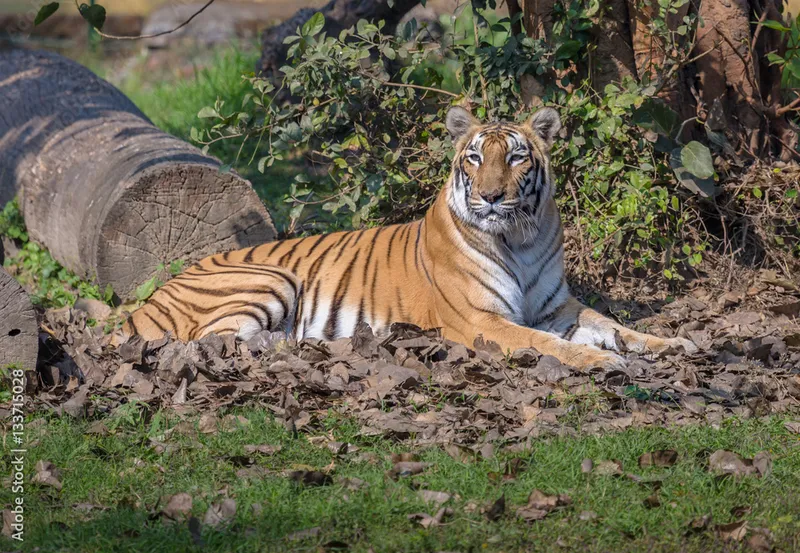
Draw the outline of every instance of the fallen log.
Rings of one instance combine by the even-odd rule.
[[[268,213],[248,181],[232,172],[221,172],[219,161],[202,153],[199,149],[157,129],[123,93],[78,64],[53,53],[12,48],[0,52],[0,182],[0,204],[17,194],[30,237],[48,248],[55,259],[80,276],[97,279],[102,287],[109,283],[120,298],[130,297],[138,285],[155,275],[158,266],[177,260],[193,262],[209,254],[271,241],[276,234]]]
[[[0,268],[0,368],[6,368],[12,366],[29,370],[35,369],[38,355],[38,325],[34,309],[27,294],[11,275],[7,273],[4,269]],[[2,256],[2,246],[0,246],[0,259]]]

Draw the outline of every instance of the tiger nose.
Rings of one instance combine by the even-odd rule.
[[[504,192],[500,191],[491,191],[484,193],[482,192],[480,195],[486,202],[491,204],[498,203],[504,198]]]

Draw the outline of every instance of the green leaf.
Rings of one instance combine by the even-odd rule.
[[[791,30],[781,23],[777,21],[773,20],[766,20],[761,24],[765,27],[782,32],[787,32]],[[758,22],[754,22],[754,24],[758,24]]]
[[[98,4],[92,5],[91,6],[84,3],[80,5],[79,10],[83,18],[93,27],[101,31],[106,19],[106,11],[104,7]]]
[[[148,299],[155,291],[157,287],[157,277],[155,276],[150,279],[146,281],[136,288],[135,295],[136,299],[140,301],[144,301]]]
[[[567,40],[559,46],[554,55],[556,61],[570,60],[576,56],[582,47],[582,42],[575,40]]]
[[[184,260],[175,260],[170,263],[169,267],[169,271],[172,276],[176,276],[180,274],[183,270],[185,262]]]
[[[198,118],[221,118],[221,115],[213,108],[209,106],[205,106],[199,111],[197,115]]]
[[[704,179],[713,177],[714,173],[714,169],[713,162],[710,150],[704,145],[696,141],[692,141],[681,149],[681,160],[684,167],[694,175],[699,178]]]
[[[310,19],[303,24],[301,32],[305,36],[313,36],[319,33],[323,29],[325,22],[324,15],[320,12],[316,12]]]
[[[712,198],[717,194],[718,190],[713,179],[709,178],[702,179],[692,174],[687,168],[683,166],[681,159],[682,149],[676,148],[671,152],[670,159],[670,164],[680,184],[694,193],[707,198]]]
[[[772,52],[771,52],[766,55],[767,59],[771,65],[778,64],[783,64],[786,60],[781,56]]]
[[[639,108],[634,111],[633,118],[633,122],[637,125],[645,129],[653,131],[664,136],[671,137],[673,133],[678,127],[678,114],[673,110],[664,102],[659,99],[653,98],[648,98]]]
[[[36,16],[34,22],[34,26],[37,26],[43,22],[51,16],[58,10],[59,6],[59,2],[52,2],[41,7]]]

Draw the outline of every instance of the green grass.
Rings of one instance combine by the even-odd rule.
[[[53,418],[29,434],[39,442],[28,451],[27,472],[32,472],[36,460],[49,460],[63,471],[61,492],[28,484],[26,496],[27,527],[23,551],[110,551],[326,551],[334,541],[348,543],[353,551],[520,551],[721,551],[726,549],[711,530],[685,537],[687,522],[710,513],[715,524],[733,521],[731,509],[742,506],[753,507],[746,517],[752,527],[770,527],[783,551],[795,551],[800,545],[800,441],[784,429],[781,419],[731,421],[718,430],[708,427],[634,429],[604,436],[534,440],[529,451],[519,454],[501,452],[492,458],[462,464],[438,448],[421,449],[360,435],[357,424],[331,416],[312,434],[320,436],[327,434],[362,448],[356,456],[335,457],[327,448],[311,445],[303,435],[295,439],[260,408],[247,408],[236,412],[250,420],[249,426],[215,435],[172,434],[164,439],[173,449],[158,454],[147,441],[178,422],[159,412],[146,423],[130,414],[106,420],[116,433],[105,437],[85,434],[88,424]],[[238,502],[234,524],[216,530],[203,526],[202,548],[194,544],[187,524],[161,521],[159,498],[184,491],[194,496],[193,514],[201,520],[210,502],[219,501],[222,488]],[[703,466],[709,451],[728,448],[746,457],[767,449],[775,460],[772,474],[764,478],[718,479]],[[653,491],[626,478],[582,474],[580,467],[582,459],[621,459],[627,472],[662,481],[659,508],[646,508],[642,502]],[[566,493],[572,498],[572,505],[530,525],[515,518],[514,513],[535,487],[549,494]],[[458,494],[449,504],[455,511],[443,527],[424,529],[408,520],[407,515],[419,512],[436,513],[417,496],[415,487]],[[236,477],[235,455],[244,455],[244,444],[282,445],[282,450],[272,457],[256,457],[257,464],[276,472],[250,481]],[[422,474],[395,482],[386,476],[391,451],[416,451],[432,466]],[[280,471],[328,467],[333,463],[334,484],[320,487],[304,487],[283,476]],[[664,448],[676,449],[681,457],[674,467],[639,469],[637,459],[641,453]],[[464,507],[471,503],[486,507],[505,493],[507,514],[495,523]],[[513,481],[499,481],[491,473],[502,473],[508,460],[521,456],[526,466]],[[347,490],[337,480],[343,477],[358,477],[370,485],[357,491]],[[304,541],[287,539],[293,532],[319,527],[321,533]],[[105,506],[108,510],[85,513],[73,507],[81,502]],[[582,511],[595,511],[597,519],[585,522],[578,517]],[[1,503],[12,501],[8,486],[0,492]],[[374,453],[377,463],[357,459],[364,452]],[[0,464],[7,475],[12,469],[6,456]],[[250,506],[256,502],[263,508],[259,515]]]

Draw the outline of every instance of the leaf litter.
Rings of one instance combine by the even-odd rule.
[[[191,428],[174,428],[151,440],[155,448],[166,448],[167,432],[211,434],[236,431],[250,424],[246,418],[225,414],[229,407],[249,403],[263,406],[293,433],[319,437],[320,421],[332,412],[357,419],[363,436],[384,436],[402,442],[413,438],[415,448],[438,444],[453,458],[468,464],[493,455],[497,441],[524,449],[527,442],[551,435],[595,434],[638,426],[702,424],[720,425],[728,418],[745,418],[796,411],[800,403],[800,325],[797,320],[800,291],[766,274],[756,296],[744,291],[734,293],[735,301],[721,301],[701,291],[680,299],[640,324],[656,335],[687,337],[700,346],[701,353],[648,356],[628,354],[625,369],[581,371],[528,348],[504,355],[496,344],[479,339],[471,348],[442,338],[439,332],[396,323],[386,335],[378,336],[361,324],[353,337],[330,342],[310,339],[296,342],[279,333],[262,333],[245,342],[214,334],[187,344],[166,338],[148,342],[136,337],[115,348],[100,328],[89,326],[85,312],[69,308],[44,311],[46,360],[26,382],[34,407],[61,415],[94,419],[87,432],[101,436],[120,431],[104,419],[121,405],[132,402],[185,415],[200,415]],[[717,451],[708,458],[710,471],[725,476],[766,476],[771,470],[771,459],[766,452],[748,460],[733,452]],[[526,505],[512,508],[521,519],[535,521],[569,504],[567,496],[549,496],[535,489]],[[231,456],[240,477],[259,478],[272,472],[251,461],[253,456],[275,456],[281,446],[248,443],[242,456]],[[355,479],[335,480],[326,472],[299,469],[285,475],[305,486],[338,484],[353,492],[366,484]],[[442,524],[448,514],[449,493],[420,490],[420,499],[439,509],[432,515],[421,512],[413,520],[426,527]],[[624,476],[657,490],[659,482],[624,473],[619,461],[585,459],[580,471],[593,475]],[[397,454],[388,475],[396,479],[417,476],[430,467],[413,454]],[[184,521],[191,516],[192,498],[186,493],[165,498],[161,517]],[[320,439],[319,446],[355,462],[377,462],[351,445],[329,438]],[[679,460],[676,450],[658,450],[641,454],[638,467],[667,468]],[[212,503],[203,517],[204,525],[225,524],[235,516],[235,503]],[[33,477],[39,485],[60,488],[59,470],[43,461]],[[481,510],[488,519],[497,520],[506,514],[505,494]],[[721,525],[713,529],[724,539],[743,540],[748,528]],[[493,478],[498,482],[515,479],[521,467],[512,460]],[[656,491],[643,501],[650,508],[661,505]],[[753,532],[754,550],[770,539]],[[800,433],[800,422],[785,422],[789,433]],[[692,527],[710,528],[710,520],[699,520]],[[10,405],[0,403],[0,414],[9,415]],[[579,518],[592,521],[596,515],[587,511]]]
[[[85,311],[66,308],[45,311],[43,320],[50,330],[47,347],[54,352],[29,383],[36,406],[70,416],[99,418],[125,402],[138,401],[152,408],[172,409],[181,415],[200,414],[197,430],[204,434],[238,430],[250,422],[242,417],[221,414],[228,407],[247,402],[264,405],[293,432],[313,434],[328,410],[357,418],[364,436],[386,436],[398,440],[414,439],[417,445],[443,445],[450,455],[465,462],[495,454],[492,440],[520,444],[548,435],[617,431],[634,426],[683,425],[694,422],[718,425],[730,417],[744,418],[787,412],[800,406],[800,338],[800,327],[790,306],[798,301],[798,291],[783,287],[768,308],[754,309],[745,301],[726,309],[711,297],[687,295],[648,320],[650,333],[689,337],[702,348],[701,353],[649,357],[630,354],[625,369],[581,371],[525,348],[504,357],[496,344],[478,339],[472,349],[442,338],[436,330],[422,330],[409,324],[394,324],[387,335],[375,336],[367,325],[360,325],[353,337],[329,342],[311,339],[294,342],[279,333],[262,333],[245,342],[214,334],[186,345],[166,338],[148,342],[136,337],[115,348],[100,328],[88,326]],[[665,453],[654,452],[639,463],[665,467]],[[338,455],[350,453],[350,446],[332,441],[324,445]],[[796,423],[786,423],[790,433],[797,430]],[[768,274],[765,282],[778,282]],[[107,432],[98,424],[96,433]]]

